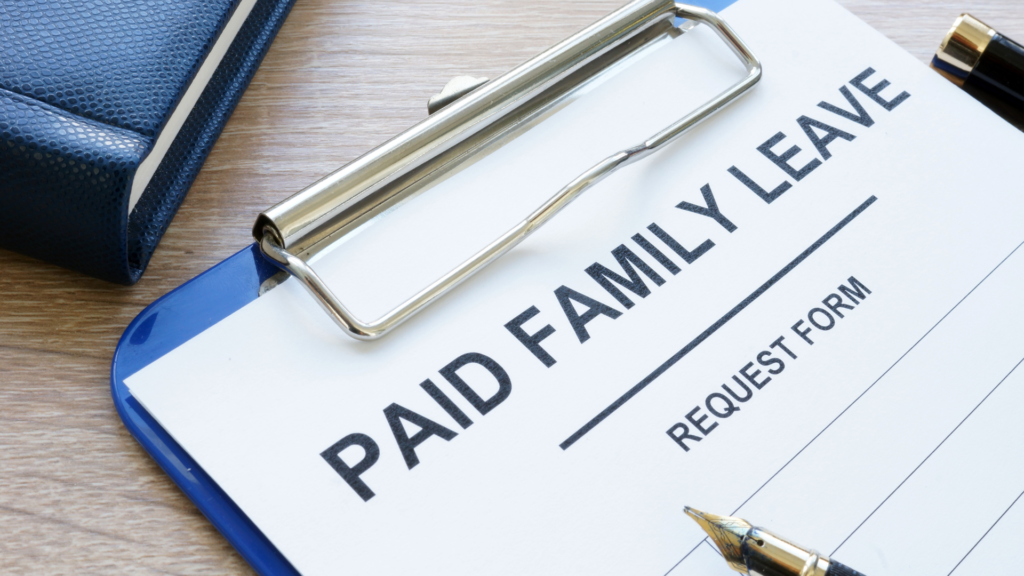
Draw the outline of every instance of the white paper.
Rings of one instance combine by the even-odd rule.
[[[359,343],[342,335],[295,282],[287,282],[127,380],[132,392],[304,574],[730,574],[682,506],[742,516],[871,575],[990,572],[992,554],[1017,534],[1024,434],[1013,409],[1024,400],[1024,375],[1014,370],[1024,356],[1023,306],[1017,294],[1024,277],[1021,134],[840,7],[826,0],[742,0],[722,13],[764,62],[765,78],[750,94],[672,146],[602,182],[511,253],[381,341]],[[593,162],[658,130],[742,76],[742,68],[712,34],[700,28],[651,53],[512,143],[414,199],[317,259],[317,270],[366,319],[382,313],[497,236]],[[491,358],[507,372],[512,390],[483,415],[438,370],[471,351]],[[622,244],[665,280],[643,298],[621,287],[634,306],[626,308],[584,271],[596,262],[623,274],[611,253]],[[820,156],[796,120],[804,115],[855,136],[828,143],[829,158],[798,182],[756,149],[779,131],[787,136],[771,150],[803,149],[788,162],[799,169]],[[359,478],[375,493],[366,502],[320,454],[354,432],[372,437],[381,455]],[[409,469],[384,413],[395,403],[457,434],[448,440],[431,435],[413,449],[419,464]],[[736,375],[750,362],[768,382],[726,418],[710,416],[706,402]],[[554,295],[564,285],[620,311],[616,320],[600,314],[584,326],[590,338],[581,343]],[[540,312],[522,327],[531,335],[550,324],[556,331],[539,344],[557,362],[548,368],[503,326],[533,305]],[[835,293],[851,306],[828,331],[811,326],[807,315]],[[485,400],[500,392],[496,378],[471,363],[457,372]],[[689,265],[647,228],[654,222],[690,251],[708,239],[714,246]],[[889,112],[850,83],[870,66],[867,88],[888,79],[882,100],[911,95]],[[839,88],[846,87],[875,123],[868,127],[818,107],[821,100],[853,112]],[[705,184],[734,228],[674,206],[683,201],[702,206]],[[793,185],[769,205],[727,171],[734,165],[769,191],[786,179]],[[465,429],[419,386],[428,378],[473,422]],[[647,377],[651,382],[565,449],[567,439]],[[639,233],[682,269],[674,275],[630,238]],[[667,434],[679,422],[700,438],[683,448]],[[710,334],[655,378],[648,376],[712,327]],[[756,359],[765,350],[786,365],[773,376]],[[351,446],[340,457],[354,467],[365,453]],[[700,435],[686,414],[691,416],[712,430]],[[792,329],[812,328],[810,345]],[[421,429],[405,421],[410,438]]]

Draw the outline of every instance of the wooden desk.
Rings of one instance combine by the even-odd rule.
[[[116,416],[108,390],[111,353],[128,322],[150,302],[252,242],[249,231],[256,214],[423,118],[427,99],[455,74],[494,77],[619,6],[624,0],[557,1],[553,0],[435,0],[428,2],[384,0],[299,0],[138,285],[131,288],[113,286],[0,250],[0,474],[0,573],[250,573],[250,569],[129,436]],[[1017,0],[842,0],[851,10],[926,62],[957,15],[966,9],[1012,37],[1024,38],[1024,10]]]

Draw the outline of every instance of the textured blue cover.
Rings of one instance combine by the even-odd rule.
[[[136,282],[295,0],[258,0],[129,218],[128,207],[132,176],[147,154],[240,0],[148,0],[133,2],[117,0],[1,0],[0,5],[0,231],[0,246],[113,282],[130,285]]]

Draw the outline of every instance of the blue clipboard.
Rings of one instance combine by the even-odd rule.
[[[129,432],[252,567],[261,575],[300,575],[294,567],[241,509],[147,411],[133,397],[124,380],[258,298],[261,284],[280,271],[265,260],[258,245],[254,243],[162,297],[142,311],[127,327],[114,353],[111,370],[111,390],[115,407]],[[697,4],[718,12],[736,0],[705,0]],[[675,23],[678,27],[683,20],[677,19]]]
[[[114,353],[111,370],[112,397],[119,415],[130,433],[255,570],[262,575],[300,575],[295,568],[217,484],[132,396],[124,380],[257,298],[261,284],[278,270],[265,261],[256,244],[252,244],[159,299],[142,311],[125,330]]]

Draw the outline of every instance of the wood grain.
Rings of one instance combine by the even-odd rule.
[[[455,74],[496,76],[620,5],[623,1],[487,0],[299,0],[213,151],[138,286],[128,288],[109,285],[10,252],[0,251],[0,475],[0,574],[125,573],[251,573],[250,569],[128,435],[111,405],[108,378],[111,355],[124,328],[148,303],[252,242],[248,231],[257,213],[425,117],[425,100]],[[1012,37],[1024,38],[1024,10],[1018,0],[948,1],[843,0],[842,4],[926,62],[958,13],[968,10]]]

